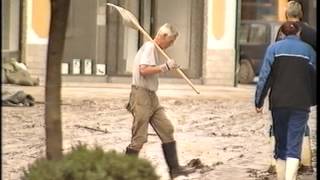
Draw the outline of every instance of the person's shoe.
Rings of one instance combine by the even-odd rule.
[[[195,172],[195,169],[190,167],[184,166],[180,166],[178,160],[176,147],[176,143],[174,140],[173,142],[167,143],[163,143],[162,146],[163,151],[165,159],[165,160],[169,168],[169,170],[170,178],[172,179],[176,177],[181,175],[186,176],[188,176],[188,174]]]
[[[173,179],[181,175],[185,176],[189,176],[188,175],[195,172],[196,170],[193,168],[186,166],[179,166],[179,167],[169,170],[170,178]]]
[[[277,180],[285,180],[286,166],[286,161],[278,158],[276,161],[276,168]]]
[[[139,151],[132,149],[127,147],[126,150],[125,154],[127,155],[138,156],[139,152]]]
[[[299,159],[295,158],[287,157],[286,164],[285,180],[296,180],[297,178],[297,173],[299,165]]]

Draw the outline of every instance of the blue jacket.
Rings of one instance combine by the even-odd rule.
[[[290,35],[286,37],[282,40],[278,41],[273,44],[270,44],[266,51],[262,66],[260,71],[259,78],[256,89],[255,100],[255,106],[259,108],[263,106],[265,98],[270,88],[269,99],[269,109],[276,108],[289,108],[300,109],[309,111],[310,107],[311,106],[316,104],[316,54],[312,47],[299,39],[299,37]]]

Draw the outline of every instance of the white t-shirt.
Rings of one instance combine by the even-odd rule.
[[[134,60],[132,74],[132,84],[141,87],[148,89],[152,91],[156,91],[158,88],[158,79],[159,75],[157,74],[142,76],[139,71],[139,65],[144,65],[155,66],[159,64],[159,60],[157,50],[153,42],[149,41],[145,43],[144,43],[137,53]]]

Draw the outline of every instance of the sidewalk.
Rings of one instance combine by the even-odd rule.
[[[190,86],[182,84],[160,84],[157,93],[159,97],[168,97],[183,98],[187,97],[198,98],[243,98],[247,99],[253,98],[255,89],[255,85],[240,85],[237,87],[216,86],[210,85],[194,85],[200,92],[198,95]],[[73,98],[82,97],[100,97],[102,98],[107,96],[124,97],[128,97],[130,92],[131,84],[115,83],[69,83],[63,83],[61,90],[62,99],[65,97],[75,97]],[[2,87],[2,91],[8,90],[9,91],[13,91],[22,90],[31,95],[39,102],[44,102],[45,94],[45,86],[23,86],[8,84],[3,84]]]

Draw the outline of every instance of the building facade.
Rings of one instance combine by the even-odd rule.
[[[172,47],[166,51],[170,57],[176,60],[189,78],[196,84],[202,84],[235,86],[238,57],[238,29],[241,19],[249,19],[274,20],[283,21],[284,7],[288,0],[207,0],[201,1],[195,0],[109,0],[107,2],[126,8],[135,15],[144,29],[153,37],[160,26],[164,23],[168,22],[176,26],[180,32],[180,36]],[[141,33],[124,26],[118,12],[111,8],[106,6],[106,0],[71,0],[65,44],[64,55],[62,61],[62,80],[72,82],[130,82],[131,69],[134,56],[138,49],[146,39]],[[45,72],[50,16],[50,0],[2,0],[2,15],[3,19],[2,34],[2,59],[15,57],[26,64],[32,75],[40,78],[40,85],[45,83]],[[315,26],[316,0],[311,0],[308,4],[304,4],[305,16],[310,24]],[[163,82],[184,82],[176,72],[170,72],[161,76]]]

